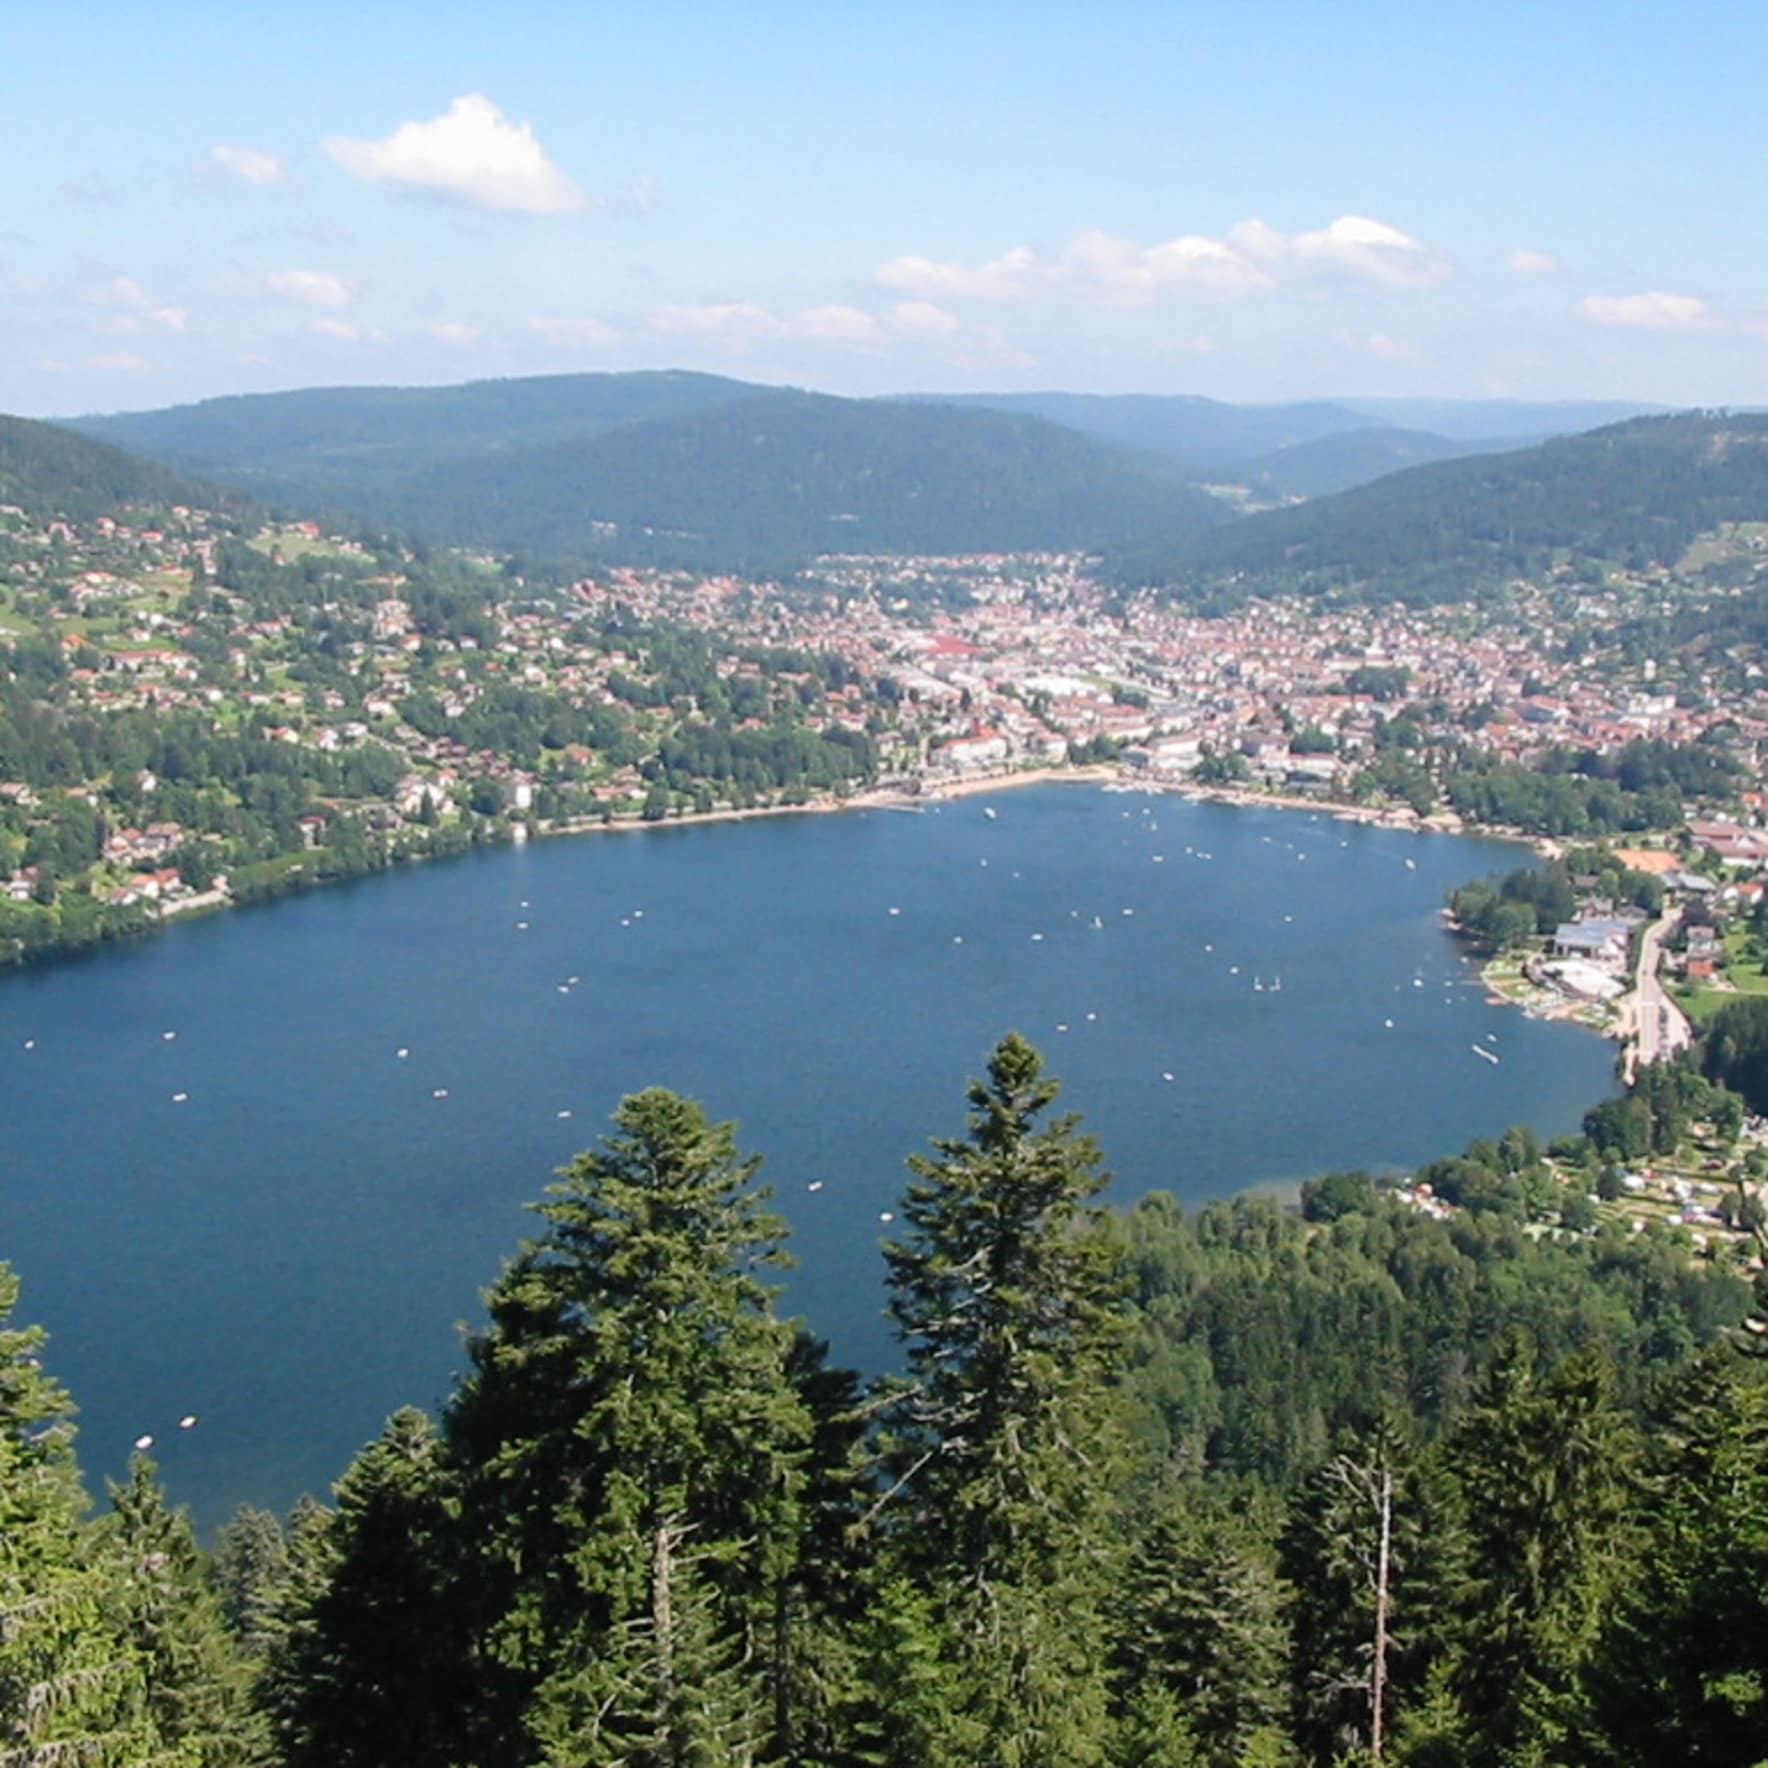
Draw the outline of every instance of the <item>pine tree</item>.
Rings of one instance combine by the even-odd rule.
[[[741,1637],[722,1622],[721,1607],[689,1547],[691,1530],[674,1520],[662,1520],[652,1532],[648,1608],[598,1635],[596,1657],[572,1672],[554,1674],[542,1685],[530,1723],[549,1768],[751,1768],[763,1760],[771,1725],[766,1685],[743,1659]]]
[[[471,1343],[472,1371],[447,1414],[447,1441],[462,1478],[462,1517],[485,1680],[481,1721],[495,1737],[534,1727],[550,1768],[594,1760],[611,1727],[659,1737],[674,1735],[654,1721],[671,1707],[663,1670],[681,1687],[741,1679],[749,1702],[782,1727],[787,1643],[779,1637],[780,1594],[795,1570],[810,1419],[788,1372],[795,1334],[773,1314],[768,1271],[783,1262],[782,1226],[752,1182],[759,1162],[737,1153],[732,1125],[711,1123],[698,1105],[660,1088],[625,1099],[601,1148],[578,1156],[536,1209],[546,1225],[488,1294],[489,1327]],[[686,1631],[665,1637],[656,1631],[662,1567],[687,1568]],[[633,1763],[676,1759],[638,1753]],[[682,1545],[660,1557],[660,1540]]]
[[[1113,1621],[1120,1698],[1127,1728],[1132,1736],[1159,1720],[1154,1733],[1168,1754],[1221,1768],[1289,1760],[1283,1725],[1288,1644],[1270,1520],[1239,1491],[1215,1497],[1196,1485],[1167,1492],[1141,1532]]]
[[[154,1734],[146,1715],[146,1685],[138,1656],[116,1630],[108,1603],[116,1582],[115,1569],[87,1552],[80,1528],[87,1505],[74,1457],[70,1401],[41,1368],[42,1330],[10,1324],[20,1287],[10,1268],[0,1263],[0,1764],[20,1768],[63,1761],[96,1764],[100,1768],[142,1761],[155,1752]]]
[[[886,1565],[931,1601],[934,1630],[922,1649],[942,1672],[923,1680],[957,1700],[940,1724],[951,1761],[988,1759],[1015,1768],[1103,1761],[1109,1731],[1102,1601],[1118,1559],[1112,1506],[1121,1440],[1116,1400],[1106,1384],[1110,1352],[1120,1337],[1120,1280],[1091,1202],[1106,1182],[1096,1149],[1071,1115],[1040,1121],[1060,1090],[1029,1043],[1012,1033],[993,1051],[986,1081],[971,1085],[969,1136],[935,1142],[933,1155],[913,1157],[903,1208],[909,1232],[886,1248],[893,1314],[907,1349],[908,1381],[888,1416],[886,1490],[874,1508]]]
[[[263,1658],[274,1636],[277,1602],[289,1575],[289,1550],[281,1522],[269,1511],[242,1505],[217,1532],[213,1566],[213,1575],[224,1618],[246,1657],[254,1662]]]
[[[158,1749],[169,1758],[210,1768],[240,1768],[263,1759],[263,1731],[248,1707],[247,1666],[230,1638],[187,1516],[169,1508],[151,1462],[139,1455],[132,1459],[128,1483],[109,1485],[113,1509],[100,1525],[94,1545],[98,1557],[116,1572],[107,1598],[118,1633],[132,1650],[145,1676],[144,1704]]]
[[[1768,1756],[1768,1382],[1758,1360],[1744,1361],[1726,1348],[1686,1376],[1661,1430],[1654,1434],[1655,1452],[1644,1490],[1644,1537],[1626,1562],[1620,1594],[1606,1618],[1590,1681],[1595,1740],[1583,1759],[1635,1768],[1666,1762],[1754,1765]]]
[[[1606,1368],[1590,1358],[1575,1359],[1544,1379],[1536,1374],[1526,1348],[1515,1338],[1502,1347],[1471,1413],[1449,1440],[1449,1459],[1458,1472],[1469,1551],[1469,1575],[1454,1684],[1468,1727],[1462,1746],[1466,1763],[1553,1763],[1562,1759],[1568,1729],[1575,1721],[1579,1688],[1626,1545],[1623,1529],[1627,1484],[1635,1451],[1630,1429],[1613,1402]]]
[[[304,1592],[284,1595],[269,1687],[278,1738],[287,1768],[373,1768],[394,1760],[414,1768],[446,1768],[454,1762],[466,1695],[467,1665],[447,1580],[451,1540],[446,1483],[437,1442],[427,1415],[408,1407],[393,1416],[382,1435],[361,1452],[336,1488],[336,1508],[327,1521],[316,1574]]]
[[[1280,1568],[1289,1587],[1295,1732],[1312,1759],[1330,1762],[1341,1750],[1357,1748],[1382,1761],[1395,1716],[1421,1694],[1429,1666],[1441,1656],[1454,1594],[1464,1577],[1461,1536],[1450,1493],[1392,1416],[1383,1415],[1359,1438],[1349,1441],[1304,1483],[1293,1504],[1280,1545]]]

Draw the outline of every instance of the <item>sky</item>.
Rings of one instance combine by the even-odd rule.
[[[1607,398],[1707,405],[1768,403],[1768,230],[1760,226],[1768,8],[1757,4],[1362,4],[1357,0],[1040,4],[750,0],[745,6],[606,0],[459,6],[392,0],[225,6],[219,0],[87,1],[10,10],[0,98],[0,410],[42,416],[154,407],[230,393],[680,366],[843,393],[1028,389],[1199,394],[1242,402],[1360,396]]]

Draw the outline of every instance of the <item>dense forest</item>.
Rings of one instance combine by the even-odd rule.
[[[1446,757],[1442,767],[1443,795],[1448,805],[1470,821],[1554,837],[1593,838],[1682,825],[1688,801],[1727,798],[1741,782],[1743,767],[1718,740],[1677,745],[1658,740],[1636,739],[1608,752],[1557,746],[1543,751],[1527,764],[1510,763],[1468,747]]]
[[[1310,1183],[1299,1215],[1247,1198],[1186,1213],[1158,1194],[1119,1214],[1098,1207],[1105,1169],[1032,1047],[1009,1035],[970,1088],[964,1127],[914,1158],[885,1259],[902,1372],[865,1387],[774,1306],[785,1231],[731,1127],[661,1087],[633,1095],[535,1206],[536,1229],[489,1289],[464,1376],[439,1418],[401,1410],[341,1477],[329,1506],[304,1499],[287,1520],[242,1509],[205,1555],[143,1459],[89,1518],[64,1397],[46,1372],[41,1334],[17,1323],[18,1281],[0,1270],[0,1761],[302,1768],[786,1764],[920,1768],[1341,1764],[1757,1764],[1768,1739],[1768,1364],[1755,1351],[1767,1301],[1669,1237],[1555,1224],[1566,1190],[1523,1129],[1426,1169],[1462,1206],[1440,1220],[1358,1173]],[[1718,1113],[1725,1096],[1686,1070],[1653,1080],[1646,1110]],[[1554,1149],[1557,1172],[1598,1169],[1602,1150],[1582,1137]]]
[[[690,375],[564,377],[430,390],[339,390],[221,401],[164,412],[85,420],[87,432],[217,476],[262,497],[337,512],[437,539],[575,558],[764,572],[794,567],[825,553],[941,554],[1084,549],[1115,540],[1190,532],[1231,517],[1227,506],[1188,484],[1182,471],[1162,458],[1113,446],[1039,418],[910,402],[845,399]]]
[[[1640,570],[1677,563],[1694,537],[1725,522],[1756,519],[1768,502],[1768,418],[1760,414],[1694,414],[1643,418],[1517,451],[1423,465],[1299,507],[1272,511],[1157,549],[1124,549],[1110,565],[1124,583],[1162,586],[1209,604],[1228,605],[1255,595],[1298,593],[1428,603],[1451,600],[1565,566],[1600,577],[1605,564]]]
[[[194,504],[212,508],[227,503],[227,494],[106,443],[79,436],[55,425],[0,414],[0,506],[11,505],[33,518],[62,518],[77,522],[110,513],[129,503]]]

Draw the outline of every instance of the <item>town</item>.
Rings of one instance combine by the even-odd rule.
[[[229,518],[184,507],[75,525],[0,513],[0,639],[15,651],[13,709],[0,759],[0,870],[15,919],[4,936],[30,943],[29,913],[72,894],[161,917],[292,882],[471,841],[677,817],[835,804],[1105,762],[1146,783],[1303,802],[1422,828],[1485,826],[1556,840],[1676,836],[1728,874],[1753,875],[1768,857],[1756,776],[1768,715],[1759,661],[1745,652],[1640,657],[1628,634],[1717,589],[1712,556],[1758,562],[1762,538],[1751,530],[1715,536],[1696,575],[1514,586],[1502,599],[1429,608],[1255,602],[1213,617],[1102,586],[1081,558],[825,559],[795,582],[773,585],[619,568],[557,584],[525,580],[493,558],[425,555],[284,523],[242,537]],[[152,714],[163,767],[119,768],[117,755],[46,752],[25,703],[113,726]],[[198,791],[186,737],[251,746]],[[1693,978],[1714,982],[1722,952],[1695,952]]]

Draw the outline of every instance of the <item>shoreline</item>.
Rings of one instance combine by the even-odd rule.
[[[800,815],[825,815],[854,810],[922,811],[926,806],[1041,785],[1089,785],[1226,806],[1308,812],[1341,821],[1414,833],[1475,836],[1523,843],[1544,858],[1557,857],[1558,843],[1512,829],[1421,821],[1411,813],[1232,786],[1199,786],[1185,780],[1147,778],[1107,762],[1078,766],[1060,765],[943,777],[923,776],[905,785],[873,786],[845,796],[825,795],[799,803],[692,811],[649,820],[637,815],[540,824],[512,824],[489,839],[446,853],[412,852],[389,857],[386,864],[334,877],[313,877],[297,867],[285,875],[279,886],[243,900],[210,892],[207,900],[182,903],[129,931],[0,965],[0,975],[44,969],[159,934],[175,923],[196,923],[221,913],[269,904],[291,895],[493,847],[523,845],[528,841],[587,835],[620,834]]]

